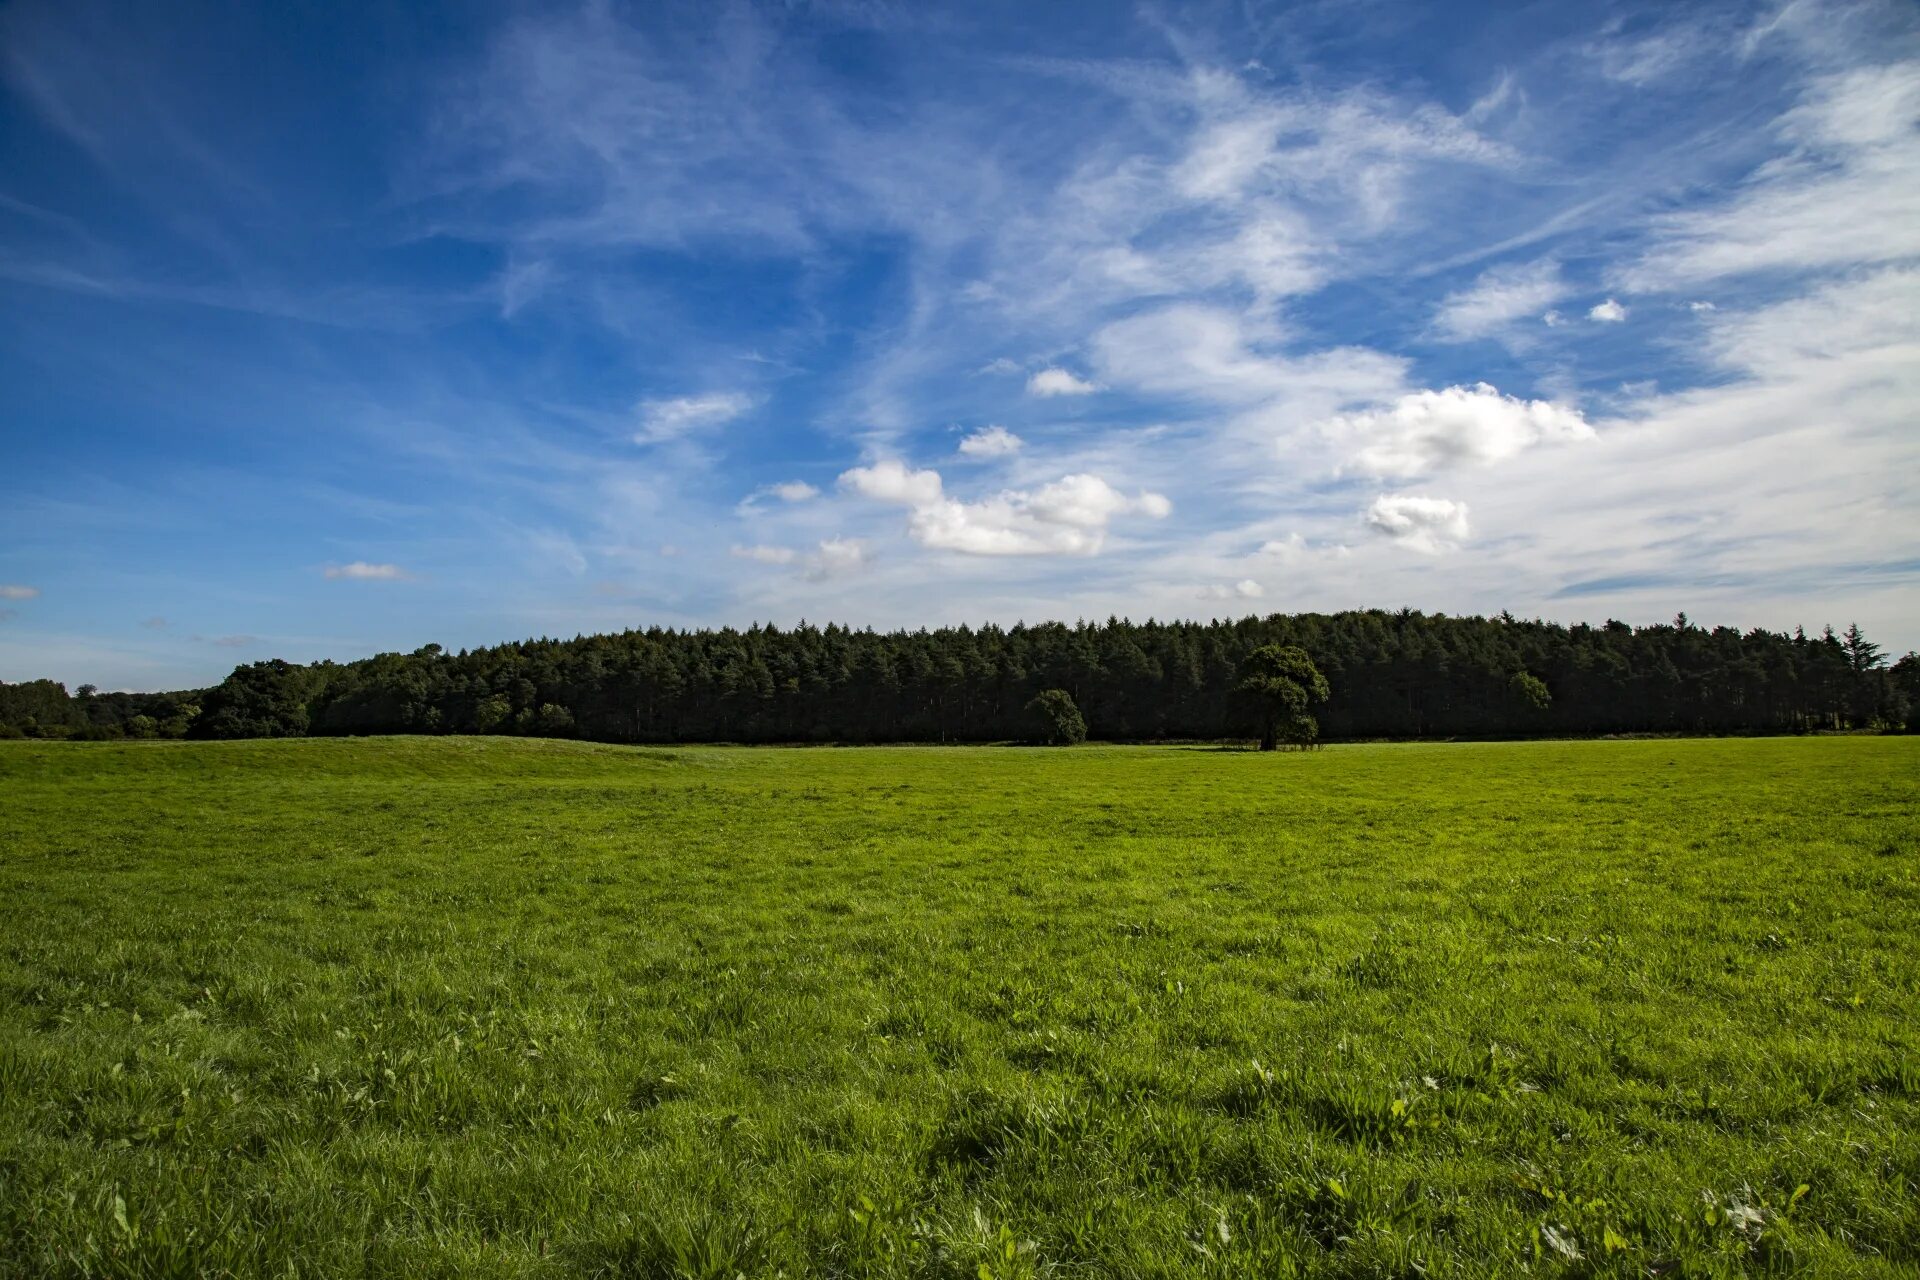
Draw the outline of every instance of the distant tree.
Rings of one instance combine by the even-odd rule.
[[[575,728],[574,718],[567,708],[553,703],[546,703],[541,706],[536,713],[532,713],[529,731],[536,736],[549,737],[563,737],[572,735]]]
[[[1087,726],[1071,695],[1066,690],[1054,688],[1043,691],[1028,703],[1027,709],[1036,727],[1036,735],[1041,741],[1054,745],[1073,745],[1084,741],[1087,735]]]
[[[151,738],[157,735],[159,727],[158,723],[153,717],[143,714],[137,714],[129,718],[126,727],[128,735],[137,738]]]
[[[1545,683],[1530,673],[1522,671],[1513,675],[1509,682],[1509,690],[1517,702],[1536,711],[1546,711],[1551,707],[1552,697]]]
[[[306,735],[310,722],[306,699],[312,685],[311,668],[296,667],[278,658],[239,666],[222,683],[207,692],[199,715],[195,718],[189,734],[198,738],[296,737]]]
[[[1330,697],[1329,686],[1304,649],[1294,645],[1267,644],[1250,651],[1240,664],[1239,691],[1249,699],[1257,714],[1260,731],[1260,751],[1275,751],[1280,741],[1304,748],[1318,741],[1318,725],[1310,707]]]
[[[1867,640],[1865,634],[1857,624],[1850,624],[1842,638],[1842,645],[1848,657],[1849,663],[1856,674],[1863,674],[1882,665],[1881,647]],[[81,692],[85,694],[88,690],[83,686]]]
[[[493,694],[479,701],[474,709],[473,730],[479,734],[491,734],[499,732],[510,725],[513,715],[512,703],[505,695]]]
[[[1903,724],[1908,731],[1920,731],[1920,654],[1910,650],[1894,664],[1890,673],[1889,683],[1891,687],[1890,701],[1896,714],[1895,723]]]

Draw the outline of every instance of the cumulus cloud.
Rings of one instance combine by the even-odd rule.
[[[899,461],[890,459],[878,462],[871,466],[851,469],[842,474],[839,481],[842,486],[874,500],[913,507],[926,506],[941,501],[943,494],[942,480],[938,472],[931,470],[912,470]]]
[[[1596,322],[1609,323],[1623,322],[1627,317],[1628,309],[1611,297],[1604,301],[1592,307],[1588,312],[1588,318]]]
[[[843,486],[870,498],[909,508],[909,534],[924,546],[986,556],[1008,556],[1061,554],[1088,555],[1099,552],[1112,520],[1129,514],[1163,519],[1173,509],[1166,496],[1144,491],[1128,497],[1097,476],[1074,473],[1033,491],[1007,490],[978,501],[962,501],[946,496],[937,471],[912,470],[897,462],[885,461],[869,467],[851,469],[840,478]]]
[[[30,586],[14,584],[0,585],[0,599],[13,600],[28,600],[36,598],[40,595],[39,588]]]
[[[1032,374],[1027,383],[1027,389],[1030,394],[1044,398],[1093,394],[1100,389],[1096,384],[1081,378],[1064,368],[1051,367]]]
[[[1389,409],[1336,416],[1322,426],[1336,440],[1356,449],[1351,466],[1367,475],[1403,478],[1422,475],[1454,465],[1493,463],[1512,457],[1535,445],[1592,439],[1594,431],[1577,409],[1547,401],[1527,401],[1503,394],[1487,383],[1405,394]]]
[[[388,563],[373,563],[357,561],[343,565],[329,566],[323,570],[325,578],[337,580],[381,581],[405,581],[409,576],[399,565]]]
[[[1468,510],[1466,504],[1450,500],[1411,494],[1381,494],[1362,513],[1369,528],[1403,546],[1425,554],[1435,554],[1451,548],[1469,536]]]
[[[817,551],[808,559],[807,576],[816,580],[837,576],[859,570],[867,564],[870,558],[866,544],[860,540],[849,538],[829,538],[819,542]]]
[[[1549,326],[1557,321],[1557,313],[1545,309],[1565,296],[1569,290],[1557,262],[1548,261],[1529,264],[1495,268],[1482,274],[1469,288],[1448,295],[1439,305],[1434,318],[1435,334],[1448,340],[1461,341],[1491,336],[1517,320],[1545,312]]]
[[[1201,588],[1199,592],[1200,598],[1213,599],[1256,599],[1264,596],[1264,589],[1260,583],[1252,579],[1243,579],[1233,584],[1210,584]]]
[[[753,398],[745,393],[735,391],[642,401],[638,408],[642,429],[633,437],[640,444],[660,444],[681,438],[690,434],[720,426],[743,415],[753,407]]]
[[[958,447],[959,453],[970,458],[982,459],[1008,456],[1017,453],[1024,443],[1020,437],[998,425],[990,425],[963,438]]]

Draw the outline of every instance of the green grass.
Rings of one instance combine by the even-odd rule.
[[[1850,739],[1343,747],[1280,757],[1185,748],[657,750],[472,738],[198,744],[0,744],[0,1275],[1015,1276],[1915,1275],[1920,1239],[1920,740]]]

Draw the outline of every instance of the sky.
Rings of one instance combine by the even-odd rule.
[[[17,0],[0,10],[0,677],[151,690],[208,685],[241,661],[322,659],[644,627],[845,622],[875,628],[1389,608],[1579,621],[1864,629],[1895,654],[1920,644],[1920,7],[1905,3],[1439,5],[1375,0],[1170,5],[987,3],[268,5]]]

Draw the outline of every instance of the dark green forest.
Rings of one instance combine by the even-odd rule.
[[[1065,690],[1094,740],[1231,739],[1261,734],[1262,709],[1244,693],[1242,664],[1262,645],[1300,645],[1327,679],[1329,698],[1315,709],[1322,739],[1570,736],[1649,733],[1752,734],[1909,727],[1920,698],[1920,657],[1910,653],[1893,664],[1855,627],[1816,636],[1698,627],[1681,615],[1669,624],[1598,626],[1373,610],[1200,622],[1054,623],[880,633],[837,626],[679,631],[658,628],[447,652],[437,645],[345,663],[247,663],[213,689],[157,694],[101,693],[84,685],[73,695],[50,680],[0,686],[0,733],[12,736],[237,738],[405,733],[523,734],[625,742],[991,742],[1051,737],[1031,706],[1042,691]]]
[[[0,733],[14,737],[290,737],[360,733],[514,733],[626,743],[988,743],[1049,737],[1030,706],[1042,691],[1065,689],[1094,739],[1234,739],[1260,733],[1261,710],[1242,690],[1242,663],[1263,644],[1302,646],[1327,679],[1332,696],[1315,709],[1322,739],[1416,739],[1420,737],[1563,737],[1612,733],[1771,733],[1907,727],[1920,701],[1920,657],[1891,663],[1857,628],[1812,635],[1695,627],[1684,614],[1660,626],[1581,626],[1376,610],[1208,622],[1124,622],[898,631],[805,626],[679,631],[658,628],[447,652],[439,644],[350,662],[246,663],[213,688],[177,693],[99,693],[86,684],[72,696],[53,680],[0,685]]]

